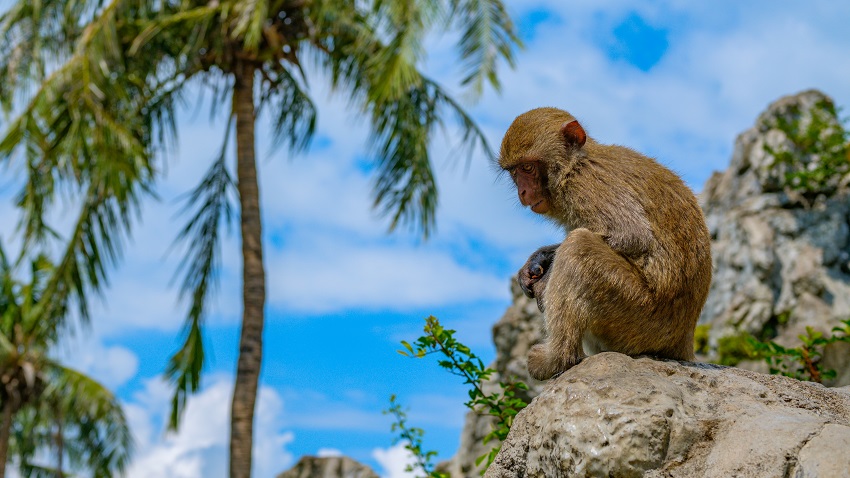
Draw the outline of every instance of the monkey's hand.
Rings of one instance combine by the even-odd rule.
[[[550,267],[554,259],[556,250],[561,244],[555,244],[542,247],[531,254],[527,261],[520,269],[517,275],[518,282],[525,295],[530,298],[538,298],[539,305],[542,304],[541,300],[544,293]]]

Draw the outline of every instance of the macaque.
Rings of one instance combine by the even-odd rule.
[[[525,295],[530,298],[536,298],[538,309],[543,313],[545,307],[543,300],[545,293],[545,289],[548,282],[548,272],[555,255],[555,252],[560,244],[556,244],[548,246],[543,246],[533,253],[531,255],[517,274],[517,280]]]
[[[537,108],[517,117],[506,132],[500,149],[499,166],[513,178],[521,204],[563,226],[568,233],[563,243],[544,247],[535,252],[518,274],[518,281],[526,294],[536,298],[544,316],[548,339],[529,350],[528,373],[538,380],[550,379],[577,364],[587,355],[611,350],[633,356],[644,354],[681,360],[693,360],[693,333],[709,289],[712,271],[709,233],[694,194],[675,173],[642,154],[622,146],[600,144],[588,137],[580,123],[570,113],[554,108]]]

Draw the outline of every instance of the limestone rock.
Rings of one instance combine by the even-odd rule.
[[[850,468],[850,456],[846,452],[850,438],[850,394],[793,379],[715,365],[629,357],[611,352],[595,355],[550,382],[529,407],[520,412],[503,447],[485,478],[577,476],[645,477],[731,477],[843,476]]]
[[[711,358],[715,358],[720,338],[744,331],[759,336],[767,336],[786,346],[795,346],[808,326],[827,333],[841,320],[850,317],[850,199],[846,187],[838,182],[814,198],[805,198],[780,185],[789,165],[776,163],[764,146],[777,150],[792,148],[786,135],[778,126],[781,122],[797,121],[802,125],[812,122],[813,110],[832,104],[832,100],[818,91],[810,90],[774,101],[759,117],[755,125],[737,137],[730,167],[724,173],[715,173],[705,186],[700,198],[712,238],[714,278],[700,322],[711,325],[710,338]],[[826,368],[841,369],[849,359],[846,348],[840,348],[823,360]],[[816,160],[801,154],[798,162],[802,168]],[[850,384],[850,378],[840,375],[832,384]]]
[[[278,475],[277,478],[380,478],[371,468],[345,456],[331,457],[323,457],[303,456],[294,467]]]

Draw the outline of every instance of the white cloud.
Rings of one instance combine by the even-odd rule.
[[[389,448],[377,448],[373,450],[372,457],[378,462],[381,467],[380,476],[383,478],[411,478],[417,475],[414,472],[406,471],[407,466],[416,462],[409,451],[405,449],[403,443],[399,443]]]
[[[324,458],[327,457],[340,457],[344,455],[340,450],[331,448],[321,448],[316,451],[316,456]]]
[[[726,168],[734,135],[753,124],[756,115],[779,96],[818,86],[843,104],[850,104],[850,93],[846,81],[850,64],[840,61],[847,49],[846,29],[836,18],[846,18],[847,6],[836,7],[832,2],[785,3],[781,9],[768,2],[744,2],[719,9],[707,4],[674,1],[651,6],[622,2],[553,2],[515,3],[511,5],[520,15],[545,4],[560,20],[541,24],[532,42],[519,54],[517,70],[503,70],[503,95],[487,94],[478,110],[506,125],[514,115],[536,106],[555,105],[568,109],[587,125],[591,135],[604,142],[625,144],[659,157],[661,161],[686,175],[694,188],[700,189],[712,170]],[[631,10],[652,19],[653,25],[669,29],[669,48],[655,69],[645,72],[611,61],[597,39]]]
[[[135,353],[122,346],[106,346],[96,337],[90,337],[74,343],[64,349],[60,360],[67,365],[77,369],[93,378],[108,388],[113,390],[123,385],[135,376],[138,370],[139,360]]]
[[[137,394],[131,402],[126,405],[127,415],[139,446],[136,456],[127,474],[131,478],[145,478],[154,476],[164,478],[206,478],[223,477],[227,475],[227,466],[229,426],[229,414],[232,392],[232,386],[230,377],[221,376],[209,381],[213,383],[191,398],[182,419],[180,429],[176,433],[165,432],[166,414],[169,409],[170,388],[159,379],[151,379],[145,382],[145,389]],[[255,418],[253,462],[254,476],[274,476],[293,464],[293,457],[285,448],[294,438],[293,433],[280,430],[283,402],[274,390],[263,387],[260,391]]]
[[[378,247],[370,245],[355,246],[320,236],[314,238],[313,243],[281,254],[272,253],[268,261],[270,300],[273,304],[305,311],[318,312],[351,308],[388,308],[397,309],[472,301],[480,299],[508,299],[504,278],[458,265],[449,254],[424,247]]]

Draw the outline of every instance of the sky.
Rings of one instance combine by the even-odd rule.
[[[255,421],[254,477],[272,477],[292,466],[300,456],[345,454],[373,467],[384,478],[404,477],[405,451],[393,443],[389,417],[382,414],[392,393],[407,408],[410,425],[425,429],[424,445],[446,460],[456,452],[464,414],[465,389],[459,379],[441,370],[432,359],[413,360],[397,354],[400,340],[416,340],[428,315],[435,315],[488,363],[494,356],[490,330],[510,303],[509,279],[535,248],[561,240],[562,233],[520,206],[508,180],[496,173],[491,158],[481,152],[459,155],[456,126],[450,122],[431,148],[440,192],[436,234],[426,241],[406,230],[387,235],[388,221],[370,208],[371,170],[363,119],[318,75],[309,86],[319,111],[318,132],[309,150],[296,156],[272,148],[269,122],[263,117],[257,129],[268,295],[264,366]],[[500,66],[501,93],[488,89],[478,102],[466,106],[496,149],[512,118],[533,107],[554,106],[569,110],[598,142],[625,144],[655,158],[681,175],[697,193],[712,172],[727,168],[736,135],[752,126],[758,114],[779,97],[818,87],[846,108],[850,103],[850,2],[772,0],[741,2],[509,0],[506,5],[526,46],[517,53],[516,69]],[[104,299],[95,303],[92,325],[61,348],[68,361],[113,389],[123,404],[138,444],[128,477],[226,477],[229,411],[241,312],[239,245],[234,228],[224,241],[221,280],[205,334],[209,360],[202,391],[190,399],[179,433],[165,432],[171,390],[161,377],[168,358],[179,347],[186,305],[178,301],[172,276],[182,256],[170,246],[185,218],[178,215],[180,196],[196,185],[221,145],[225,117],[210,118],[208,102],[192,95],[179,116],[180,142],[167,160],[158,200],[147,200]],[[430,37],[425,71],[460,98],[464,98],[452,33]],[[14,169],[0,171],[0,241],[15,243]]]

